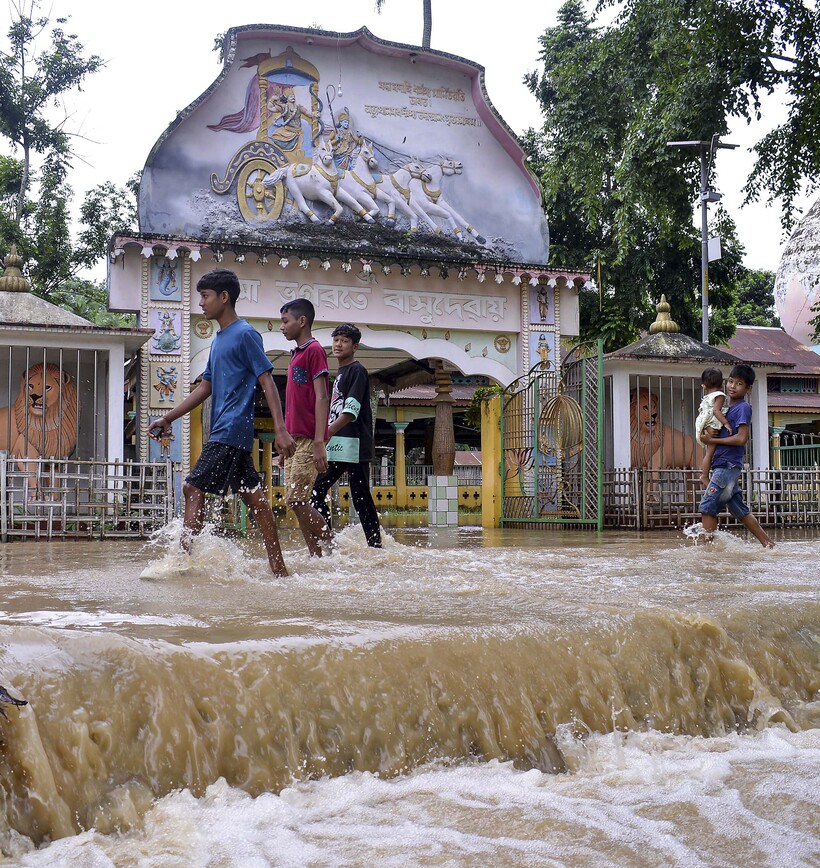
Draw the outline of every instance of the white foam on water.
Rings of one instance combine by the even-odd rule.
[[[154,533],[149,546],[162,550],[162,556],[144,567],[139,577],[144,580],[155,581],[170,581],[181,579],[192,582],[211,581],[219,583],[229,583],[233,581],[257,581],[260,572],[258,564],[246,555],[241,545],[233,540],[216,534],[214,525],[206,524],[200,534],[193,538],[189,553],[182,549],[181,541],[184,530],[181,519],[176,519]],[[266,562],[263,572],[270,573]]]
[[[172,626],[207,627],[206,622],[184,615],[170,617],[148,614],[140,614],[102,611],[101,612],[61,611],[40,610],[21,613],[7,613],[0,610],[0,621],[16,625],[28,625],[61,629],[66,628],[93,629],[124,625],[145,626]]]
[[[384,780],[367,773],[293,784],[279,793],[251,797],[219,780],[199,799],[180,791],[157,801],[146,816],[143,830],[105,837],[91,830],[34,852],[20,852],[7,864],[65,866],[141,865],[145,868],[297,866],[525,865],[578,866],[816,866],[820,843],[817,815],[820,768],[820,729],[794,733],[775,727],[761,733],[705,739],[656,733],[593,735],[580,742],[564,731],[558,737],[574,771],[564,776],[517,770],[509,763],[428,766],[396,779]]]

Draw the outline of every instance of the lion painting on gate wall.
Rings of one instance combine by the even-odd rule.
[[[67,458],[74,450],[76,443],[78,402],[75,382],[66,371],[51,363],[44,365],[40,363],[32,366],[22,374],[18,395],[11,407],[0,408],[0,450],[9,452],[16,458]],[[24,461],[17,461],[21,469],[26,469]]]
[[[692,437],[675,428],[663,423],[658,419],[657,396],[644,387],[631,392],[630,407],[631,460],[632,467],[646,467],[654,469],[679,468],[695,468],[699,462],[695,441]]]

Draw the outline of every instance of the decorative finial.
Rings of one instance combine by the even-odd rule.
[[[16,245],[13,244],[10,249],[4,260],[5,272],[0,278],[0,291],[13,292],[29,292],[31,288],[29,283],[23,275],[21,269],[24,260],[18,255]]]
[[[660,302],[656,306],[658,314],[655,322],[650,325],[649,330],[650,334],[655,334],[660,332],[673,333],[678,333],[680,330],[678,324],[671,319],[670,314],[671,307],[667,301],[665,294],[662,294]]]

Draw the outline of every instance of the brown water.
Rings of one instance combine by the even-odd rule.
[[[0,547],[4,594],[0,603],[0,682],[31,704],[0,721],[0,864],[185,866],[333,865],[820,865],[817,783],[820,770],[820,608],[817,537],[810,532],[781,539],[774,552],[726,534],[708,551],[676,535],[397,530],[381,552],[365,548],[360,528],[347,528],[333,557],[310,561],[292,536],[284,540],[291,578],[270,578],[258,546],[209,537],[200,540],[191,562],[177,555],[172,535],[156,544],[102,543],[14,544]],[[158,559],[156,581],[140,580],[142,568]]]

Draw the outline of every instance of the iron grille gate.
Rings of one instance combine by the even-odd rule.
[[[502,524],[534,523],[603,526],[602,485],[603,445],[603,346],[600,340],[597,345],[581,344],[569,352],[558,370],[538,364],[506,388],[502,396],[501,433],[503,459],[502,470]]]

